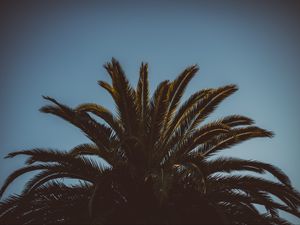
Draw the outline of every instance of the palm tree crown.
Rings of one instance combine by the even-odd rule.
[[[53,114],[78,127],[93,142],[79,145],[68,151],[40,148],[9,153],[6,157],[10,158],[20,155],[27,156],[26,165],[8,176],[0,191],[0,196],[14,180],[23,174],[34,171],[38,171],[25,185],[22,193],[9,196],[0,203],[0,222],[7,224],[161,224],[289,224],[280,216],[278,211],[284,211],[299,218],[300,194],[293,188],[289,179],[280,169],[267,163],[230,157],[216,157],[219,152],[249,139],[263,137],[272,137],[273,133],[253,125],[253,119],[239,115],[232,115],[204,124],[204,120],[213,112],[222,101],[237,90],[237,85],[229,85],[218,88],[211,88],[198,91],[180,105],[180,101],[187,86],[198,70],[197,65],[188,67],[173,81],[164,81],[159,84],[151,98],[149,97],[148,66],[142,62],[137,87],[133,88],[127,79],[118,61],[113,60],[104,66],[112,80],[112,84],[102,81],[98,82],[112,97],[116,106],[116,115],[101,105],[92,103],[82,104],[75,108],[71,108],[50,97],[44,96],[51,104],[40,108],[41,112]],[[71,178],[81,181],[77,184],[66,185],[61,178]],[[274,181],[258,176],[266,172],[274,175]],[[253,172],[257,175],[238,174],[231,172]],[[256,205],[264,206],[265,210],[258,211]]]

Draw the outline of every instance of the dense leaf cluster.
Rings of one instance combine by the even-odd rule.
[[[278,167],[262,162],[229,157],[217,157],[217,153],[242,142],[254,138],[274,136],[271,132],[253,125],[253,120],[242,115],[232,115],[207,123],[203,122],[218,106],[226,98],[237,91],[237,86],[233,85],[201,90],[193,94],[185,102],[179,104],[187,86],[198,70],[197,66],[188,67],[173,81],[164,81],[160,83],[151,98],[149,93],[148,74],[148,64],[141,64],[140,75],[136,89],[131,86],[118,62],[114,59],[104,66],[112,80],[112,84],[102,81],[98,82],[113,98],[116,108],[115,114],[100,105],[92,103],[82,104],[75,108],[71,108],[50,97],[43,97],[53,103],[41,108],[42,112],[55,115],[78,127],[92,142],[77,146],[68,151],[39,148],[8,153],[7,159],[24,154],[27,158],[26,165],[9,175],[0,191],[0,196],[14,180],[23,174],[34,171],[38,172],[25,184],[22,194],[12,195],[0,202],[0,223],[5,224],[182,224],[289,224],[278,213],[283,211],[299,217],[300,195],[292,186],[288,177]],[[80,185],[65,185],[63,178],[80,179]],[[259,175],[267,172],[275,177],[272,181]],[[258,175],[237,174],[232,172],[252,172]],[[256,205],[265,206],[265,212],[257,210]],[[103,159],[110,165],[104,166]]]

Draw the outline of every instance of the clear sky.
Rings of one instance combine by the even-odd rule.
[[[10,151],[40,147],[48,147],[68,150],[78,144],[88,142],[87,138],[78,130],[65,122],[55,117],[38,112],[38,109],[46,103],[40,95],[49,95],[71,106],[75,106],[84,102],[98,102],[113,110],[112,100],[106,92],[97,85],[96,80],[109,80],[102,66],[114,56],[120,61],[131,82],[136,85],[140,63],[144,61],[149,63],[151,90],[163,79],[174,79],[187,65],[196,64],[200,65],[200,71],[187,90],[186,96],[202,88],[215,87],[230,83],[238,84],[240,90],[224,102],[213,115],[211,119],[232,114],[242,114],[253,118],[257,125],[275,132],[274,139],[259,139],[246,142],[231,149],[228,153],[238,157],[261,160],[280,166],[290,177],[295,187],[300,190],[299,162],[300,126],[299,88],[300,80],[300,5],[295,1],[172,1],[166,2],[151,1],[121,2],[101,1],[94,2],[48,1],[9,1],[10,3],[0,3],[0,24],[1,28],[0,47],[0,91],[1,111],[0,122],[1,126],[0,139],[0,185],[9,173],[22,165],[23,158],[7,160],[2,159]],[[11,188],[9,192],[18,192],[29,175],[17,180]],[[296,218],[288,217],[295,223],[300,223]]]

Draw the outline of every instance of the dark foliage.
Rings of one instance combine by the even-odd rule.
[[[93,142],[77,146],[67,151],[40,148],[36,149],[19,151],[8,154],[7,158],[23,155],[27,156],[26,166],[14,172],[7,178],[0,191],[0,196],[14,180],[23,174],[33,171],[38,172],[25,185],[22,193],[3,199],[0,204],[0,224],[219,224],[290,224],[278,215],[283,211],[299,217],[300,195],[292,186],[288,177],[278,168],[272,165],[257,161],[226,157],[212,157],[232,146],[253,138],[272,137],[273,133],[253,125],[253,120],[244,116],[230,115],[218,120],[204,123],[205,119],[216,109],[221,102],[237,90],[236,85],[230,85],[202,90],[192,95],[181,105],[180,101],[187,86],[198,70],[197,66],[188,67],[173,81],[164,81],[159,84],[152,97],[149,96],[148,65],[143,63],[140,68],[140,76],[136,89],[131,86],[118,62],[114,59],[104,66],[112,80],[112,85],[100,80],[98,84],[110,93],[116,106],[116,115],[99,104],[89,103],[72,108],[62,104],[50,97],[43,97],[52,103],[41,108],[41,112],[53,114],[78,127]],[[67,185],[62,178],[71,178],[81,181],[76,185]],[[261,177],[262,173],[268,173],[274,176],[273,181]],[[265,212],[257,210],[256,205],[265,206]],[[244,172],[252,172],[258,175],[248,175]],[[102,124],[94,118],[101,118]],[[104,160],[110,165],[104,167]],[[243,172],[238,175],[232,172]]]

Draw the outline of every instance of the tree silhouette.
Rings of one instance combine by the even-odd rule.
[[[112,84],[100,80],[98,84],[110,93],[116,106],[116,115],[99,104],[90,103],[71,108],[50,97],[45,97],[51,104],[40,108],[41,112],[53,114],[78,127],[93,142],[77,146],[67,151],[39,148],[8,153],[7,158],[23,155],[27,157],[26,165],[9,175],[0,191],[1,196],[10,184],[21,175],[34,171],[38,172],[24,186],[22,193],[9,196],[0,203],[0,220],[2,224],[183,224],[290,224],[279,215],[280,210],[295,216],[299,217],[300,194],[293,188],[289,179],[280,169],[267,163],[230,157],[216,157],[218,153],[241,142],[254,138],[274,136],[271,132],[253,125],[253,120],[242,115],[232,115],[204,124],[204,120],[213,112],[222,101],[237,90],[237,86],[233,85],[201,90],[193,94],[181,105],[180,101],[187,86],[198,70],[197,66],[188,67],[173,81],[164,81],[159,84],[151,98],[149,96],[148,73],[148,64],[141,63],[140,76],[136,89],[130,85],[118,61],[113,60],[104,66],[111,78]],[[79,184],[67,185],[61,178],[69,178],[80,180]],[[272,181],[259,176],[266,172],[272,174],[277,181]],[[258,211],[257,204],[265,207],[265,211]],[[254,176],[245,172],[253,172]]]

